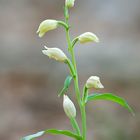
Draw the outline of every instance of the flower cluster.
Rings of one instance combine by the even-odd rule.
[[[100,89],[104,88],[103,84],[101,82],[99,77],[97,76],[90,76],[84,85],[82,95],[79,86],[79,82],[77,70],[75,54],[74,50],[74,46],[79,42],[79,43],[83,44],[91,42],[98,43],[99,39],[94,33],[90,32],[86,32],[76,37],[72,40],[71,41],[69,30],[70,30],[69,19],[69,9],[73,7],[75,3],[75,0],[65,0],[65,5],[64,9],[65,21],[60,21],[51,19],[47,19],[40,23],[39,27],[38,28],[37,33],[39,37],[43,37],[48,31],[53,30],[60,26],[64,27],[64,28],[66,32],[66,37],[68,46],[67,48],[70,55],[70,58],[66,56],[62,49],[56,48],[44,47],[46,48],[42,50],[42,53],[50,58],[60,62],[65,63],[68,67],[70,72],[66,79],[64,83],[64,86],[58,96],[63,96],[63,108],[66,115],[68,117],[73,128],[73,131],[51,129],[39,132],[35,134],[26,137],[21,140],[32,140],[43,135],[44,134],[48,133],[55,134],[60,134],[68,136],[77,140],[86,140],[86,135],[87,131],[86,126],[86,106],[87,102],[97,100],[109,100],[117,103],[128,109],[133,114],[132,110],[124,99],[110,93],[95,93],[91,94],[89,93],[90,89]],[[66,95],[72,80],[74,81],[74,86],[76,98],[80,111],[81,116],[81,120],[82,132],[76,120],[76,108],[74,104],[70,98]]]
[[[37,32],[39,36],[39,37],[43,37],[48,31],[56,29],[59,25],[65,25],[64,27],[66,28],[67,26],[62,22],[64,21],[59,21],[51,19],[47,19],[40,23],[40,24],[38,28]],[[54,59],[57,61],[67,63],[69,59],[68,58],[62,50],[58,48],[49,48],[45,46],[45,49],[43,50],[42,51],[43,54],[48,56],[49,58]],[[77,116],[76,115],[76,109],[73,103],[66,94],[65,96],[64,94],[64,98],[63,103],[64,110],[66,114],[69,118]],[[76,42],[75,43],[79,41],[82,44],[90,42],[94,42],[98,43],[99,41],[99,39],[94,33],[90,32],[86,32],[82,34],[75,38]],[[87,80],[86,84],[86,88],[88,89],[93,88],[97,89],[98,88],[103,88],[103,86],[100,81],[99,77],[95,76],[92,76]],[[68,8],[70,8],[74,6],[74,4],[75,0],[66,0],[65,2],[65,6]]]

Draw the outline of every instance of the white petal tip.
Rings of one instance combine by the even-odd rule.
[[[46,53],[46,50],[42,50],[42,52],[44,55],[48,55]]]
[[[48,49],[48,47],[46,46],[43,47],[46,49]]]

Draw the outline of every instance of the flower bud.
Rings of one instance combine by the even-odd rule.
[[[98,89],[103,88],[104,88],[104,87],[100,81],[100,78],[96,76],[92,76],[87,80],[86,84],[86,88],[89,88],[87,89],[92,88]]]
[[[69,8],[73,7],[74,5],[74,1],[76,0],[65,0],[65,5]]]
[[[45,46],[45,49],[47,50],[42,50],[42,53],[46,55],[50,58],[52,58],[58,61],[62,62],[66,62],[68,58],[67,57],[64,53],[63,51],[58,48],[49,48]]]
[[[98,43],[99,42],[99,38],[94,34],[90,32],[86,32],[86,33],[81,34],[78,38],[81,44],[82,43],[93,42],[97,42]]]
[[[42,22],[41,23],[39,26],[38,31],[37,29],[37,33],[39,33],[39,37],[43,37],[45,34],[47,32],[51,30],[56,29],[58,25],[58,21],[49,19],[47,20],[46,20]]]
[[[76,117],[76,109],[73,103],[66,94],[65,96],[64,94],[63,101],[63,107],[66,114],[69,118],[73,118]]]

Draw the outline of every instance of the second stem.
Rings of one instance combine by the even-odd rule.
[[[78,80],[78,76],[76,62],[74,50],[74,47],[72,47],[69,33],[69,29],[67,29],[66,32],[67,35],[65,36],[67,36],[68,48],[72,58],[72,63],[74,67],[75,73],[74,81],[76,96],[80,109],[82,121],[82,134],[83,140],[86,140],[86,130],[87,132],[86,123],[86,117],[85,104],[82,103],[80,93]]]

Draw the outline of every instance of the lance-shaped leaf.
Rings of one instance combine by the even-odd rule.
[[[64,86],[60,92],[58,96],[61,97],[59,96],[63,96],[68,89],[70,85],[73,78],[72,76],[67,76],[64,83]]]
[[[77,140],[82,140],[82,137],[71,132],[72,131],[63,130],[51,129],[47,129],[49,130],[42,131],[32,135],[27,136],[21,139],[22,140],[34,140],[34,139],[44,135],[44,134],[48,134],[46,133],[50,134],[59,135],[63,135],[73,138]]]
[[[118,96],[114,95],[110,93],[104,93],[102,94],[96,93],[93,94],[88,96],[86,103],[87,101],[96,100],[107,100],[115,102],[126,108],[128,110],[134,115],[134,113],[132,109],[125,100],[125,99],[122,98]]]
[[[50,129],[46,131],[48,132],[47,133],[58,135],[63,135],[73,138],[77,140],[82,140],[82,137],[78,135],[73,133],[70,131],[64,130]]]

